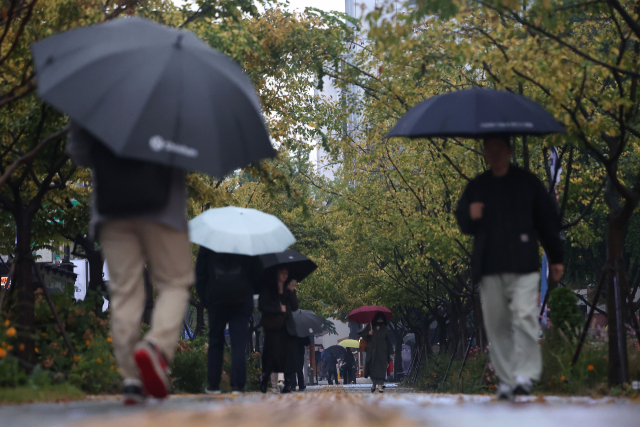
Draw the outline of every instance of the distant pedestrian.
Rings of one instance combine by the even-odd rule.
[[[291,393],[291,374],[295,373],[296,362],[294,356],[296,351],[295,324],[292,313],[299,308],[295,288],[296,282],[288,279],[289,275],[287,268],[279,268],[269,279],[259,297],[259,309],[262,313],[261,324],[265,333],[262,356],[263,370],[263,375],[260,387],[262,393],[266,393],[270,375],[275,372],[284,372],[284,386],[281,393]]]
[[[350,350],[351,349],[346,349],[346,353],[344,361],[344,369],[345,373],[343,377],[344,377],[344,384],[355,383],[355,366],[356,362],[354,357]]]
[[[158,398],[165,398],[170,390],[168,371],[182,327],[189,298],[189,289],[194,283],[190,246],[187,230],[185,173],[181,170],[146,162],[117,157],[89,132],[72,123],[67,152],[76,164],[91,167],[93,178],[93,194],[91,224],[92,234],[99,241],[103,255],[108,264],[110,280],[109,284],[112,334],[115,356],[124,382],[123,391],[125,404],[141,403],[146,393]],[[149,332],[140,341],[140,326],[145,304],[144,273],[146,263],[152,284],[157,294]]]
[[[198,254],[196,266],[196,288],[201,300],[205,302],[209,317],[208,383],[207,394],[219,394],[225,343],[225,330],[228,323],[232,354],[232,366],[230,376],[230,385],[234,394],[243,393],[246,382],[246,352],[249,335],[249,320],[253,312],[253,295],[256,281],[260,266],[256,257],[215,252],[201,246]]]
[[[455,213],[462,232],[475,236],[471,264],[473,283],[480,283],[483,316],[490,347],[490,359],[500,380],[497,397],[501,399],[511,399],[513,395],[529,395],[532,388],[532,382],[539,379],[542,367],[540,348],[538,342],[539,330],[537,300],[540,277],[540,265],[538,243],[540,239],[550,261],[550,276],[553,281],[559,281],[563,274],[563,247],[559,229],[559,216],[553,200],[540,180],[533,174],[509,163],[514,150],[506,136],[487,137],[484,142],[484,156],[490,169],[469,182],[460,200]]]
[[[327,370],[327,375],[328,385],[333,385],[334,381],[338,385],[337,364],[337,359],[333,354],[329,353],[327,357],[324,360]]]
[[[365,377],[370,377],[372,384],[371,392],[374,393],[378,387],[379,393],[383,393],[384,384],[388,365],[391,360],[393,349],[390,338],[387,320],[384,313],[378,311],[375,315],[370,325],[367,325],[362,333],[367,341],[367,346],[365,362]]]
[[[302,392],[306,388],[304,376],[305,351],[305,347],[309,346],[311,342],[310,337],[295,337],[296,342],[294,358],[295,358],[295,372],[291,376],[291,385],[292,391],[295,391],[296,385],[298,386],[298,390]]]

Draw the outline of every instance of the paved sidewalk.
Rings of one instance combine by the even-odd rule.
[[[240,396],[177,395],[162,402],[152,399],[146,405],[124,408],[117,397],[101,397],[78,402],[54,404],[0,405],[0,425],[10,427],[36,426],[59,427],[257,427],[410,427],[416,426],[447,427],[636,427],[640,424],[640,402],[609,398],[599,399],[551,397],[520,398],[514,403],[497,402],[490,396],[447,395],[399,392],[400,388],[388,387],[384,394],[358,393],[358,387],[325,386],[302,393],[294,393],[289,395],[250,393]]]

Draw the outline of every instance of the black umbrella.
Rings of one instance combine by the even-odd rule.
[[[321,336],[329,333],[325,329],[326,320],[312,311],[308,310],[300,310],[293,312],[293,317],[296,327],[296,334],[298,337]]]
[[[168,27],[138,17],[128,17],[59,34],[34,44],[32,49],[38,80],[38,96],[62,111],[104,143],[117,155],[200,171],[221,177],[231,171],[275,154],[261,112],[261,105],[252,83],[237,64],[225,55],[211,48],[191,32]]]
[[[402,117],[387,135],[387,137],[401,136],[414,138],[425,137],[455,137],[478,138],[493,134],[518,135],[541,135],[553,133],[566,133],[565,128],[537,103],[521,95],[510,92],[490,89],[473,88],[448,93],[430,98],[414,107]]]
[[[323,360],[328,358],[330,354],[334,356],[334,357],[343,359],[346,355],[346,349],[343,347],[338,345],[334,345],[327,348],[322,351],[321,357]]]
[[[299,252],[294,250],[287,250],[283,252],[261,255],[259,257],[264,269],[263,275],[267,275],[271,274],[276,270],[282,267],[286,267],[289,272],[289,278],[300,282],[314,271],[318,267],[315,263]]]

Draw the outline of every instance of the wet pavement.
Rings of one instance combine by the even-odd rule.
[[[250,393],[240,396],[175,395],[164,401],[150,400],[144,405],[133,407],[123,407],[118,397],[93,397],[80,402],[12,405],[0,405],[0,426],[15,427],[27,426],[128,427],[198,426],[219,427],[289,426],[330,427],[410,427],[414,426],[457,427],[512,427],[570,427],[640,427],[640,402],[623,399],[605,398],[601,399],[556,397],[552,396],[521,398],[512,403],[497,402],[490,396],[452,395],[418,393],[389,384],[384,394],[370,394],[370,385],[360,384],[352,386],[324,386],[308,387],[304,393],[294,393],[289,395]]]

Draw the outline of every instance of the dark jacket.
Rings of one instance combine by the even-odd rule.
[[[506,176],[499,178],[493,177],[491,170],[479,175],[468,184],[458,204],[455,214],[462,232],[475,236],[471,261],[472,279],[477,284],[483,275],[506,273],[530,273],[540,270],[540,261],[538,240],[540,240],[551,264],[563,263],[563,246],[559,230],[559,217],[555,202],[549,194],[540,180],[533,174],[511,164]],[[472,202],[483,202],[485,206],[481,220],[471,220],[469,209]]]
[[[355,367],[356,363],[355,359],[350,349],[347,349],[346,354],[344,359],[345,363],[345,366],[350,369],[354,367]]]
[[[365,360],[365,367],[364,376],[373,378],[382,379],[386,378],[387,367],[391,359],[392,349],[393,349],[389,334],[388,326],[385,324],[378,329],[374,326],[372,335],[368,335],[371,328],[368,324],[363,332],[363,336],[370,337],[367,340],[367,348]]]
[[[196,290],[200,299],[208,305],[217,304],[229,304],[241,303],[253,297],[256,279],[260,271],[260,265],[256,258],[248,256],[215,252],[204,247],[200,247],[196,263]],[[221,268],[233,273],[226,276],[233,279],[233,283],[220,285],[216,278]]]
[[[295,321],[291,312],[299,310],[299,302],[297,298],[296,291],[291,291],[285,286],[282,294],[277,293],[277,286],[267,286],[259,296],[258,308],[264,316],[271,316],[284,315],[285,324],[287,332],[292,336],[296,336],[296,330]],[[281,311],[281,304],[286,305],[286,314]]]

